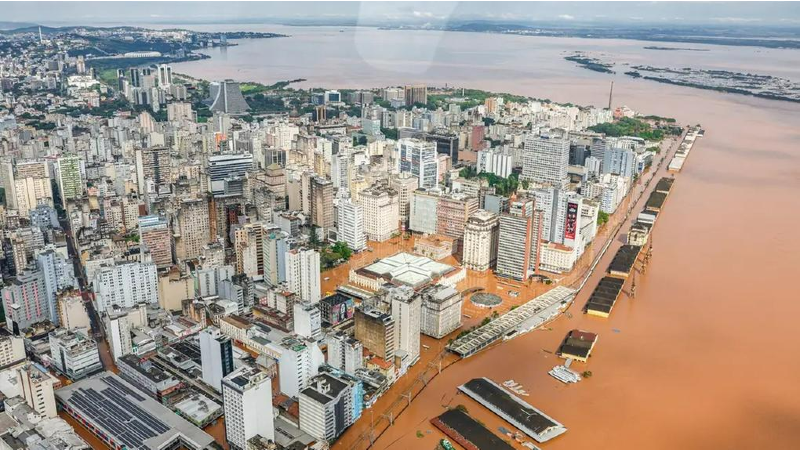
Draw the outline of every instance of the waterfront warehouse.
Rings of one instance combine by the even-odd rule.
[[[615,277],[604,277],[598,284],[585,305],[585,309],[588,314],[603,317],[609,316],[621,292],[624,283],[623,279]]]
[[[597,334],[580,330],[572,330],[567,335],[558,350],[557,355],[566,358],[571,358],[582,362],[586,362],[590,356],[598,337]]]
[[[491,432],[481,424],[459,409],[451,409],[439,416],[431,419],[431,423],[445,434],[467,450],[512,450],[515,448]]]

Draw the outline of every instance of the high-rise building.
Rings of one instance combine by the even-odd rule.
[[[547,135],[539,136],[531,135],[525,140],[523,155],[523,168],[520,179],[564,189],[568,182],[567,170],[569,161],[570,145],[569,140],[555,135]]]
[[[95,304],[98,312],[105,311],[113,305],[126,308],[132,307],[141,303],[149,304],[158,302],[158,291],[157,268],[153,262],[147,261],[143,262],[125,262],[99,268],[95,271],[92,283],[95,294]]]
[[[355,331],[355,338],[362,343],[365,348],[375,355],[387,361],[393,361],[395,350],[395,321],[391,315],[384,313],[377,309],[362,305],[356,309],[354,317]]]
[[[460,292],[451,286],[437,285],[428,286],[420,292],[421,302],[421,324],[420,329],[421,333],[440,339],[447,335],[461,326],[461,319],[462,297]]]
[[[280,389],[286,396],[297,397],[302,389],[307,387],[311,378],[318,374],[319,368],[325,361],[321,350],[315,341],[302,339],[291,336],[285,338],[280,342],[281,352],[278,362]]]
[[[479,271],[483,271],[487,270],[495,265],[497,259],[498,245],[499,221],[497,215],[484,210],[479,210],[469,218],[465,226],[463,246],[463,252],[462,265],[468,269]]]
[[[13,333],[19,335],[21,330],[34,324],[50,319],[49,297],[42,272],[35,270],[23,270],[14,278],[8,281],[6,286],[0,291],[3,301],[3,305],[8,327]]]
[[[57,163],[58,183],[61,197],[63,202],[81,197],[83,193],[83,188],[82,171],[83,161],[80,157],[74,156],[66,156],[58,158]]]
[[[320,256],[317,251],[310,249],[296,249],[286,252],[286,270],[287,274],[286,279],[289,289],[299,296],[300,300],[313,303],[317,303],[321,299],[320,278]]]
[[[172,234],[171,229],[165,217],[156,215],[142,216],[138,219],[139,226],[140,244],[144,246],[149,251],[153,261],[158,268],[169,267],[172,263]]]
[[[493,148],[484,150],[478,152],[477,159],[477,173],[489,173],[494,174],[500,177],[506,178],[511,175],[514,165],[514,157],[510,154],[498,148]]]
[[[276,227],[272,226],[265,229],[262,237],[263,253],[264,281],[274,286],[286,281],[286,253],[289,249],[287,244],[288,234]]]
[[[270,374],[254,366],[245,365],[226,376],[222,382],[223,403],[225,422],[226,439],[231,448],[235,450],[248,450],[247,441],[257,435],[267,439],[275,440],[275,433],[273,419],[272,392],[272,380]]]
[[[325,373],[312,378],[310,385],[299,394],[299,428],[318,440],[332,442],[360,417],[363,406],[363,394],[360,382],[338,377]]]
[[[633,150],[619,147],[606,148],[603,156],[602,169],[602,174],[611,174],[631,178],[637,173],[637,161],[636,154]]]
[[[209,156],[208,161],[208,171],[209,191],[216,196],[223,195],[227,195],[242,194],[242,188],[234,188],[235,182],[243,180],[245,175],[253,166],[253,156],[250,154],[223,154]]]
[[[65,329],[59,328],[49,334],[49,342],[52,364],[63,374],[72,380],[77,380],[102,370],[103,368],[96,342],[91,338],[86,336],[80,332],[73,332]]]
[[[16,178],[13,192],[15,193],[17,210],[20,216],[27,218],[29,217],[29,212],[41,204],[53,207],[53,197],[50,178],[18,177]]]
[[[57,416],[57,411],[54,393],[54,385],[59,384],[59,380],[49,373],[46,369],[39,365],[34,363],[29,362],[22,366],[16,369],[16,374],[20,393],[22,397],[31,409],[42,416],[48,418],[53,418]]]
[[[232,344],[230,338],[222,334],[218,328],[214,327],[209,327],[200,332],[199,337],[200,345],[203,381],[210,386],[219,391],[222,389],[222,380],[234,370],[233,363]]]
[[[468,218],[477,212],[479,208],[479,203],[478,198],[474,197],[466,196],[462,194],[450,194],[452,195],[443,196],[439,199],[437,213],[437,233],[441,235],[450,237],[460,242],[464,235],[464,231]]]
[[[327,363],[333,367],[343,371],[348,374],[354,374],[357,369],[363,368],[364,364],[363,351],[363,344],[359,341],[348,335],[343,332],[336,332],[338,333],[329,334],[327,338],[328,352],[328,358]]]
[[[229,80],[217,82],[211,82],[209,86],[210,98],[210,103],[209,110],[216,112],[221,112],[233,115],[238,115],[245,114],[250,108],[242,94],[239,83]]]
[[[313,303],[305,301],[301,301],[293,303],[294,333],[302,337],[315,340],[319,338],[321,334],[321,324],[322,326],[321,312],[319,308],[319,303]]]
[[[103,325],[110,350],[115,361],[122,357],[135,351],[132,339],[132,332],[135,328],[147,325],[146,305],[142,304],[133,307],[127,308],[114,307],[102,312],[102,319]]]
[[[264,274],[263,247],[262,239],[264,234],[262,222],[255,222],[253,223],[247,223],[238,228],[234,232],[234,250],[236,258],[236,274],[244,274],[255,279],[262,279]]]
[[[12,335],[11,333],[4,328],[0,328],[0,367],[6,367],[23,360],[26,358],[26,354],[24,342],[24,338],[22,337]]]
[[[421,307],[421,297],[415,293],[413,288],[409,286],[398,286],[390,289],[387,294],[391,303],[392,318],[396,326],[395,338],[396,342],[394,356],[402,359],[401,366],[411,366],[419,359],[420,351]]]
[[[439,179],[439,167],[437,159],[436,143],[415,139],[400,139],[397,143],[399,154],[399,168],[401,172],[408,172],[415,176],[419,179],[419,187],[430,189],[437,187]]]
[[[37,269],[41,272],[44,279],[48,298],[48,304],[50,320],[57,326],[60,324],[57,303],[57,296],[58,292],[64,289],[79,286],[74,275],[74,267],[72,261],[53,249],[50,248],[39,253],[36,257],[36,263]]]
[[[371,187],[363,190],[359,194],[359,200],[364,210],[364,232],[369,240],[381,242],[389,239],[399,231],[399,197],[397,191],[383,184],[376,184]]]
[[[438,208],[440,196],[434,192],[427,191],[424,189],[419,189],[414,191],[411,197],[409,225],[409,229],[415,232],[425,234],[435,234],[438,230],[438,221],[439,215]]]
[[[354,202],[349,198],[344,198],[340,200],[337,211],[338,212],[337,229],[337,240],[346,243],[350,249],[356,252],[366,249],[366,236],[364,230],[364,209],[362,205]]]
[[[137,180],[139,191],[141,193],[148,192],[147,185],[147,180],[151,180],[155,188],[169,184],[172,180],[172,174],[170,150],[166,147],[158,146],[156,147],[138,149],[135,154],[136,158]]]
[[[413,193],[419,186],[419,179],[407,172],[401,172],[391,177],[390,182],[390,187],[397,191],[399,203],[399,212],[400,220],[404,227],[408,227],[410,215],[410,204]]]
[[[56,297],[58,315],[59,317],[59,325],[68,330],[85,329],[91,326],[90,322],[83,298],[79,290],[63,290],[58,293]]]
[[[208,203],[206,199],[188,199],[181,201],[177,216],[178,220],[178,227],[180,235],[176,247],[177,256],[179,260],[191,259],[198,258],[202,253],[203,247],[211,240],[210,233],[210,225]]]
[[[310,185],[310,203],[311,223],[321,228],[326,231],[333,228],[334,224],[334,207],[333,203],[334,195],[334,191],[332,182],[321,177],[312,177]]]
[[[533,235],[534,199],[522,198],[511,199],[508,213],[501,214],[499,218],[497,270],[499,275],[519,280],[527,279],[530,265],[531,251],[531,246]]]
[[[159,87],[164,88],[168,88],[172,83],[172,69],[170,65],[166,64],[160,64],[158,67],[158,83]]]
[[[424,85],[408,85],[404,87],[405,105],[411,106],[416,104],[420,104],[427,105],[427,87]]]

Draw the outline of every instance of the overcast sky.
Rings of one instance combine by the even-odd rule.
[[[155,22],[168,23],[204,22],[264,19],[271,22],[308,20],[321,21],[355,20],[366,23],[375,22],[439,23],[450,20],[466,20],[483,19],[518,23],[536,21],[572,23],[617,21],[633,23],[703,23],[800,26],[800,2],[607,2],[585,3],[561,2],[506,2],[502,3],[470,2],[30,2],[0,2],[0,21],[29,22],[44,24],[101,24],[105,22],[123,22],[140,23]]]

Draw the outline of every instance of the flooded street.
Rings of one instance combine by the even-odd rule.
[[[580,311],[605,266],[604,262],[570,309],[573,319],[563,316],[550,325],[553,331],[535,331],[456,363],[437,376],[375,444],[376,449],[428,449],[444,436],[427,422],[449,406],[463,404],[493,432],[507,424],[455,391],[457,386],[474,377],[485,376],[499,382],[514,378],[530,395],[524,399],[565,425],[570,431],[541,447],[545,449],[658,449],[800,448],[800,361],[794,355],[795,328],[800,306],[794,281],[800,271],[800,239],[794,229],[800,221],[800,105],[673,86],[586,71],[560,59],[562,51],[582,49],[631,54],[647,62],[660,57],[673,66],[681,63],[679,52],[646,53],[641,43],[519,37],[452,33],[433,43],[432,60],[416,61],[413,55],[388,45],[387,63],[374,71],[351,68],[359,59],[344,50],[363,52],[364,40],[350,35],[330,38],[346,48],[327,56],[312,47],[314,30],[298,30],[302,39],[283,41],[281,52],[301,60],[271,59],[273,43],[255,43],[229,49],[224,62],[215,59],[176,65],[175,70],[198,77],[273,80],[307,77],[312,85],[335,87],[372,87],[414,82],[447,83],[582,104],[605,105],[611,80],[615,81],[613,102],[649,114],[674,117],[684,124],[701,123],[707,134],[697,144],[680,174],[652,235],[654,254],[646,274],[639,276],[635,300],[622,295],[609,319],[585,316]],[[707,55],[692,54],[701,65],[732,68],[738,60],[749,64],[735,69],[800,78],[800,52],[711,46]],[[569,330],[576,328],[600,334],[589,363],[572,365],[577,371],[592,370],[593,376],[576,385],[564,386],[546,373],[562,361],[552,353]],[[389,45],[400,41],[422,45],[427,35],[410,32],[387,33]],[[471,278],[480,285],[490,276]],[[385,42],[374,36],[374,48]],[[322,286],[330,291],[333,278]],[[370,420],[368,410],[359,423]]]

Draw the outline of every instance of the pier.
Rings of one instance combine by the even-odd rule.
[[[608,317],[612,310],[622,290],[624,280],[616,277],[603,277],[591,295],[585,306],[585,310],[588,314],[603,317]]]
[[[515,448],[494,434],[481,424],[459,409],[451,409],[437,417],[433,418],[430,422],[437,428],[450,438],[463,447],[468,450],[512,450]]]

